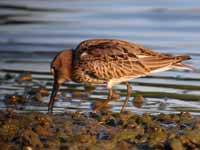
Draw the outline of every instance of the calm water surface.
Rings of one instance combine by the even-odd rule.
[[[74,1],[70,0],[45,0],[41,1],[37,0],[0,0],[0,73],[1,79],[7,73],[17,75],[22,71],[28,71],[32,73],[34,81],[39,82],[44,85],[48,84],[47,88],[51,90],[52,77],[49,73],[49,65],[55,53],[65,48],[73,48],[81,41],[91,38],[113,38],[126,40],[142,44],[159,52],[167,53],[176,55],[185,54],[189,54],[193,59],[185,63],[195,67],[200,71],[200,41],[200,0],[171,0],[167,1],[153,0],[149,1],[141,0],[140,1],[134,0],[103,0],[99,1],[95,0]],[[165,113],[175,113],[181,111],[189,111],[196,115],[200,115],[200,73],[175,70],[159,73],[149,77],[136,79],[131,81],[134,90],[144,93],[145,101],[142,107],[138,108],[133,105],[133,98],[130,99],[127,109],[139,113],[149,112],[154,113],[164,112]],[[61,111],[76,110],[87,111],[90,107],[92,101],[106,99],[106,91],[105,87],[100,86],[86,98],[76,98],[67,91],[57,104],[56,111]],[[23,91],[23,85],[18,86],[14,81],[2,81],[0,83],[0,95],[2,100],[5,95]],[[62,87],[63,90],[70,89],[75,92],[84,89],[82,85],[70,83]],[[113,111],[119,111],[125,97],[121,96],[120,100],[109,103]],[[46,111],[46,104],[35,107],[34,105],[26,106],[24,110],[29,110],[36,109],[42,111]],[[115,87],[115,91],[124,94],[125,85],[119,85]],[[0,108],[5,108],[4,102],[0,102]],[[49,97],[45,97],[44,102],[48,103]]]

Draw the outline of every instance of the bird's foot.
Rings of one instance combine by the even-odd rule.
[[[50,107],[48,107],[47,115],[48,113],[48,115],[52,115],[53,113],[53,109]]]
[[[50,111],[49,112],[48,110],[47,115],[52,115],[54,113]]]

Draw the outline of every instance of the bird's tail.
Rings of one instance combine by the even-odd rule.
[[[180,62],[187,60],[190,60],[192,58],[190,56],[186,55],[179,55],[181,56],[177,56],[173,57],[176,58],[174,59],[178,61],[176,61],[177,63]]]
[[[182,69],[186,70],[197,71],[196,68],[195,68],[191,66],[186,65],[181,63],[176,63],[178,64],[174,64],[173,67],[175,69]]]
[[[180,55],[182,56],[177,56],[175,57],[176,63],[173,64],[173,68],[177,69],[181,69],[188,70],[197,71],[196,68],[195,68],[191,66],[186,65],[180,62],[187,60],[190,60],[192,58],[190,56],[186,55]]]

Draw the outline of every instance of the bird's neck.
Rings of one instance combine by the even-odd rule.
[[[75,63],[75,59],[76,61],[75,56],[75,50],[71,49],[73,50],[69,50],[71,51],[71,63],[69,68],[70,76],[70,80],[73,81],[73,74],[72,76]]]
[[[71,81],[72,79],[73,66],[74,56],[75,58],[74,54],[75,56],[74,52],[75,54],[74,50],[70,49],[71,50],[66,49],[68,50],[64,50],[61,55],[62,55],[60,60],[61,66],[60,78],[63,80]]]

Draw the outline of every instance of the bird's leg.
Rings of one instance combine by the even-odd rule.
[[[102,103],[102,104],[95,108],[92,112],[94,113],[98,112],[96,111],[98,110],[107,104],[112,100],[112,96],[113,92],[112,88],[109,88],[108,91],[109,92],[108,95],[107,100]]]
[[[51,95],[50,100],[48,106],[48,112],[50,115],[53,111],[53,108],[55,100],[55,98],[57,94],[60,84],[55,81],[54,82],[54,83]]]
[[[132,86],[127,82],[126,81],[127,89],[127,93],[126,98],[122,107],[121,112],[121,113],[124,112],[126,106],[127,106],[130,95],[131,97],[132,91]]]

